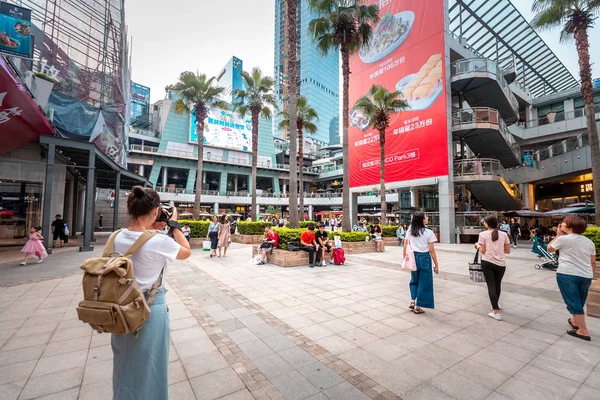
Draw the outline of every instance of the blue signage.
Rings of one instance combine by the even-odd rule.
[[[150,104],[150,88],[133,82],[131,87],[132,91],[132,101],[142,104]]]
[[[31,58],[33,53],[33,40],[31,22],[31,10],[27,9],[3,2],[0,2],[0,53],[18,57]]]
[[[523,154],[524,154],[524,158],[523,165],[527,167],[534,167],[534,162],[533,151],[531,150],[525,150]]]

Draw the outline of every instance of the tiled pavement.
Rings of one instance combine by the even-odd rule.
[[[169,303],[172,332],[169,386],[171,399],[386,399],[595,399],[600,398],[600,320],[590,320],[590,329],[599,339],[588,343],[565,336],[567,314],[563,304],[557,301],[552,271],[533,271],[531,257],[525,253],[512,255],[507,274],[507,288],[502,297],[506,321],[498,322],[486,317],[489,308],[485,288],[464,279],[465,262],[472,254],[464,247],[440,248],[442,275],[436,279],[436,309],[419,316],[408,312],[408,275],[393,268],[400,249],[389,249],[384,253],[348,257],[347,265],[313,269],[248,265],[250,249],[236,244],[226,259],[208,259],[205,253],[195,252],[189,262],[178,262],[169,269]],[[69,272],[75,275],[0,288],[0,399],[111,399],[111,354],[108,335],[96,334],[76,320],[74,308],[80,298],[80,276],[74,266]],[[20,280],[33,280],[39,273],[35,264],[17,272]],[[57,255],[45,265],[48,270],[59,269],[63,277],[65,261]],[[0,283],[4,277],[6,269],[0,267]],[[67,263],[78,263],[74,254]],[[89,253],[79,256],[79,260],[89,257]]]

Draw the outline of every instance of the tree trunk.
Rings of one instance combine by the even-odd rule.
[[[198,152],[197,167],[196,186],[194,206],[193,213],[193,217],[196,221],[200,219],[201,202],[201,197],[203,174],[203,148],[204,126],[204,122],[206,117],[206,113],[198,112],[196,114],[196,122],[198,133]],[[166,182],[162,184],[165,186]]]
[[[584,107],[586,119],[586,124],[590,147],[593,185],[594,203],[600,202],[600,149],[597,125],[595,119],[593,92],[589,52],[589,44],[587,30],[587,26],[583,26],[574,32],[574,36],[576,43],[581,81],[581,86],[584,103]],[[593,276],[598,277],[599,271],[595,270]]]
[[[343,130],[342,134],[343,146],[343,152],[344,162],[348,164],[349,156],[349,138],[348,134],[349,116],[349,77],[350,73],[349,60],[350,55],[346,44],[342,44],[341,49],[342,64],[343,84],[343,93],[342,116]],[[351,232],[350,195],[349,168],[347,167],[343,169],[343,206],[342,210],[343,214],[342,230],[346,232]]]
[[[386,226],[387,222],[387,205],[386,200],[385,177],[385,129],[379,130],[380,142],[380,184],[381,206],[381,224]]]
[[[290,163],[289,198],[289,218],[291,228],[299,228],[298,205],[298,183],[296,159],[297,153],[297,72],[296,62],[297,54],[297,0],[286,0],[287,6],[287,27],[288,45],[287,50],[288,54],[288,93],[289,99],[288,104],[289,126],[289,132],[288,136],[290,147],[290,153],[289,157]]]
[[[303,170],[303,166],[304,162],[303,157],[303,131],[301,126],[298,126],[298,142],[299,144],[298,149],[299,167],[298,172],[299,170],[298,184],[300,196],[299,199],[299,220],[304,222],[304,191]]]
[[[252,221],[256,221],[258,217],[259,211],[257,207],[257,190],[256,186],[257,180],[257,169],[258,147],[258,133],[259,115],[259,111],[252,111],[252,170],[251,183],[252,187],[251,196],[251,213]]]

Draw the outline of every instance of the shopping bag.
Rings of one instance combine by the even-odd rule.
[[[474,282],[480,283],[485,282],[485,277],[483,273],[481,264],[479,260],[479,250],[477,250],[473,263],[469,263],[469,275],[470,279]]]
[[[340,236],[339,235],[335,235],[334,238],[334,247],[337,249],[342,248],[342,241]]]
[[[411,235],[407,236],[408,243],[406,246],[406,255],[404,259],[401,267],[403,271],[409,272],[416,271],[416,264],[413,250],[411,245],[410,244],[410,236]]]
[[[203,242],[203,251],[210,251],[211,247],[211,242],[210,240],[206,240],[204,241]]]

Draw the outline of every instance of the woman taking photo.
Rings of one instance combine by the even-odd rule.
[[[585,321],[584,308],[593,277],[593,270],[596,266],[596,251],[593,241],[581,235],[587,228],[587,223],[583,218],[576,216],[569,216],[564,219],[563,223],[558,226],[556,238],[548,246],[548,251],[553,253],[560,249],[557,273],[557,283],[568,311],[573,315],[567,320],[572,329],[566,332],[570,335],[587,341],[591,340]]]
[[[212,221],[209,226],[207,236],[207,240],[208,238],[211,242],[210,258],[217,255],[216,253],[218,245],[218,239],[220,223],[219,222],[218,216],[214,215]]]
[[[501,285],[502,279],[505,273],[506,265],[505,254],[510,254],[510,241],[507,233],[498,229],[498,221],[495,215],[490,215],[484,218],[484,224],[487,230],[480,233],[478,241],[474,247],[482,254],[481,265],[488,289],[488,293],[492,308],[492,311],[488,315],[498,321],[502,321],[501,308],[498,303],[501,292]]]
[[[166,400],[168,396],[168,374],[170,331],[170,325],[165,296],[165,285],[166,265],[170,261],[187,259],[191,254],[190,247],[177,222],[177,211],[173,207],[173,214],[169,222],[155,222],[159,212],[163,212],[160,206],[160,198],[154,190],[137,186],[132,189],[127,199],[128,212],[132,220],[130,225],[116,236],[113,251],[124,254],[145,231],[153,229],[161,230],[168,225],[173,233],[173,238],[163,234],[156,234],[130,257],[133,264],[136,281],[145,292],[149,291],[162,273],[163,277],[150,308],[150,316],[135,338],[133,334],[110,336],[113,354],[113,399],[123,400],[152,399]]]
[[[407,236],[404,241],[403,254],[403,258],[406,258],[406,254],[407,244],[411,246],[414,256],[416,267],[416,271],[411,271],[411,278],[409,286],[412,300],[409,307],[416,314],[420,314],[424,313],[421,307],[434,309],[434,294],[432,267],[432,259],[434,264],[433,271],[439,275],[439,269],[437,257],[434,247],[434,244],[437,240],[433,231],[427,228],[428,218],[423,212],[417,212],[413,217],[412,222],[407,231]]]
[[[221,250],[223,249],[222,257],[226,257],[227,249],[229,247],[231,239],[230,224],[228,216],[224,214],[221,218],[219,225],[218,238],[218,257],[221,257]]]

